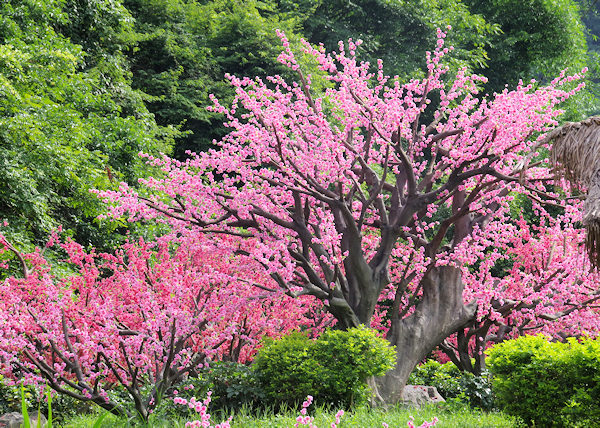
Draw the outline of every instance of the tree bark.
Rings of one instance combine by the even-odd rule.
[[[396,346],[397,352],[396,366],[384,376],[377,379],[377,390],[385,404],[394,404],[402,400],[402,392],[414,367],[421,361],[441,342],[448,336],[467,323],[475,316],[476,308],[476,302],[464,304],[462,295],[464,286],[459,269],[448,266],[443,266],[432,269],[423,280],[423,294],[421,300],[411,315],[402,319],[393,320],[388,336],[389,341]]]

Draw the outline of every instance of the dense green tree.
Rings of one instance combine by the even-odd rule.
[[[63,224],[79,241],[107,247],[116,236],[93,220],[101,209],[90,189],[111,186],[122,180],[133,184],[146,168],[137,155],[139,151],[169,151],[168,142],[175,137],[177,158],[185,158],[185,150],[203,150],[226,132],[220,117],[206,110],[212,92],[227,103],[233,93],[223,77],[227,73],[257,77],[285,72],[275,60],[281,46],[274,30],[281,27],[295,44],[303,34],[314,43],[323,42],[329,49],[348,37],[364,39],[361,55],[366,59],[383,58],[389,68],[402,77],[422,73],[422,53],[433,46],[434,28],[453,25],[449,41],[458,48],[452,67],[467,66],[490,77],[489,91],[502,89],[505,83],[513,84],[520,78],[544,78],[567,66],[583,66],[587,60],[584,33],[576,4],[571,0],[420,0],[416,1],[396,0],[316,0],[213,0],[11,0],[0,4],[0,110],[0,218],[9,220],[20,242],[38,242],[50,228]],[[587,106],[574,108],[577,112],[588,111],[593,97],[588,93]],[[181,128],[179,134],[169,129],[170,125]]]
[[[581,11],[582,19],[586,27],[586,37],[588,48],[588,62],[590,69],[590,83],[587,90],[591,93],[591,107],[587,109],[587,116],[597,115],[600,114],[600,106],[597,101],[600,96],[600,2],[597,0],[579,0],[578,3]]]
[[[587,40],[589,49],[595,51],[600,51],[600,2],[597,0],[578,0],[578,4],[580,8],[583,20],[587,28]]]
[[[499,24],[502,33],[489,36],[488,61],[487,67],[476,70],[487,76],[489,80],[486,88],[490,91],[501,91],[506,84],[515,85],[519,79],[527,80],[533,78],[540,80],[552,78],[561,70],[567,67],[582,68],[587,64],[587,48],[585,36],[585,27],[582,22],[577,4],[572,0],[464,0],[472,12],[482,15],[487,21]]]
[[[67,21],[62,25],[58,27],[60,33],[69,38],[71,42],[80,45],[86,53],[84,63],[86,68],[91,68],[105,61],[110,61],[122,55],[122,51],[130,41],[128,36],[133,30],[133,18],[121,1],[107,0],[62,0],[62,10],[67,14]]]
[[[293,42],[304,36],[316,43],[323,41],[328,46],[351,37],[364,39],[363,51],[366,59],[383,58],[393,71],[405,76],[421,69],[424,52],[433,46],[436,26],[454,25],[453,39],[460,48],[455,65],[484,65],[486,35],[497,30],[495,26],[486,24],[481,17],[470,14],[462,3],[451,0],[424,0],[417,2],[394,2],[376,1],[352,3],[339,1],[256,1],[223,0],[209,1],[187,0],[124,0],[124,4],[135,19],[135,46],[128,51],[132,66],[134,87],[148,94],[147,105],[161,125],[173,124],[180,126],[183,133],[176,141],[175,157],[185,158],[185,150],[205,150],[214,138],[220,138],[226,131],[221,125],[221,118],[207,111],[209,92],[226,101],[233,93],[224,80],[225,73],[254,77],[287,72],[274,60],[281,48],[275,30],[281,27]]]
[[[317,1],[293,0],[279,0],[282,11],[296,16],[302,20],[302,31],[312,43],[323,43],[328,50],[337,49],[338,41],[350,38],[363,40],[362,50],[365,58],[372,62],[379,58],[383,59],[387,70],[406,78],[424,67],[423,60],[426,51],[431,50],[435,42],[436,28],[444,28],[451,24],[452,30],[449,34],[449,43],[455,46],[454,66],[480,67],[486,65],[488,41],[489,36],[498,33],[498,27],[485,21],[481,15],[473,14],[461,0],[355,0],[321,0]]]
[[[225,73],[247,76],[262,76],[283,70],[275,60],[280,49],[280,43],[275,33],[277,27],[293,34],[293,19],[281,20],[273,3],[251,0],[243,2],[236,0],[199,1],[191,0],[125,0],[124,4],[135,18],[136,45],[128,52],[132,66],[134,87],[148,94],[147,105],[160,125],[179,125],[183,134],[176,140],[175,155],[184,159],[186,150],[205,150],[214,138],[220,138],[227,131],[221,126],[222,118],[205,110],[211,103],[207,95],[213,93],[221,99],[229,99],[232,95],[231,87],[224,80]]]
[[[134,87],[148,94],[147,105],[160,125],[177,125],[183,131],[176,143],[175,155],[182,160],[186,150],[203,150],[225,133],[219,118],[206,110],[209,92],[226,101],[233,95],[222,77],[227,73],[254,77],[283,72],[274,59],[281,48],[274,29],[283,28],[294,43],[302,35],[313,43],[323,42],[326,48],[335,49],[339,40],[362,39],[361,56],[372,62],[382,57],[388,70],[402,78],[423,74],[423,53],[434,46],[435,28],[450,25],[449,43],[457,47],[451,65],[454,69],[464,66],[491,77],[487,91],[501,90],[505,83],[515,85],[519,78],[552,76],[565,66],[584,66],[586,47],[577,7],[572,0],[526,0],[513,7],[510,0],[479,1],[469,0],[317,0],[251,0],[242,2],[238,0],[122,0],[134,19],[135,36],[128,52],[132,67]],[[73,2],[101,3],[107,0],[69,0]]]
[[[146,175],[146,167],[137,156],[139,151],[167,151],[170,131],[158,128],[139,95],[128,86],[127,73],[118,61],[112,63],[113,71],[110,77],[103,71],[108,61],[102,67],[86,64],[87,52],[58,31],[68,27],[71,17],[63,8],[66,3],[59,1],[18,0],[1,3],[0,8],[0,153],[0,219],[9,221],[9,236],[20,245],[44,242],[49,230],[61,225],[80,242],[106,248],[120,238],[113,230],[115,225],[99,225],[95,219],[104,209],[89,189],[116,186],[119,181],[136,182],[138,177]]]

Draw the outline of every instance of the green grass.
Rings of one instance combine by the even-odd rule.
[[[435,428],[511,428],[518,425],[514,418],[501,413],[489,413],[463,408],[446,409],[438,407],[427,407],[420,409],[412,409],[396,408],[385,411],[377,409],[360,408],[345,414],[341,420],[340,428],[359,427],[363,428],[372,427],[382,427],[382,423],[386,422],[390,427],[406,427],[410,416],[414,416],[414,422],[418,426],[425,420],[430,421],[436,416],[439,420]],[[282,414],[266,414],[259,416],[253,416],[243,412],[234,416],[231,427],[240,428],[291,428],[295,424],[298,413],[292,412],[286,412]],[[94,415],[82,415],[68,421],[60,426],[64,428],[84,428],[92,427],[100,414]],[[157,416],[150,419],[149,426],[153,428],[181,428],[185,426],[186,419],[165,419]],[[335,411],[328,411],[321,409],[317,409],[314,414],[315,418],[314,423],[320,428],[329,428],[331,423],[335,420]],[[135,425],[109,414],[99,426],[103,428],[129,428]],[[214,418],[214,423],[220,422],[223,418]]]

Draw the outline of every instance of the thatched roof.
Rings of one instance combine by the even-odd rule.
[[[552,142],[551,159],[556,169],[557,174],[562,175],[575,186],[587,188],[587,196],[585,204],[584,224],[587,230],[586,246],[591,263],[596,267],[600,267],[600,117],[592,117],[583,121],[574,123],[568,123],[554,130],[547,135],[546,140]]]
[[[600,167],[600,117],[592,117],[580,122],[568,123],[554,130],[547,135],[546,140],[552,141],[551,158],[553,163],[557,168],[557,172],[564,174],[565,178],[575,185],[589,187],[596,172]]]

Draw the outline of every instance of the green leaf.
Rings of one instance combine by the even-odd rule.
[[[27,402],[25,396],[25,392],[24,387],[25,386],[21,385],[21,401],[22,415],[24,420],[23,423],[23,428],[31,428],[30,420],[27,408]]]
[[[92,428],[100,428],[102,423],[102,422],[110,412],[108,411],[107,411],[104,413],[99,417],[98,417],[94,423]]]
[[[52,398],[50,390],[47,390],[46,395],[47,395],[48,407],[48,412],[47,423],[46,428],[52,428],[53,419],[52,410]],[[38,420],[39,422],[39,417]]]

